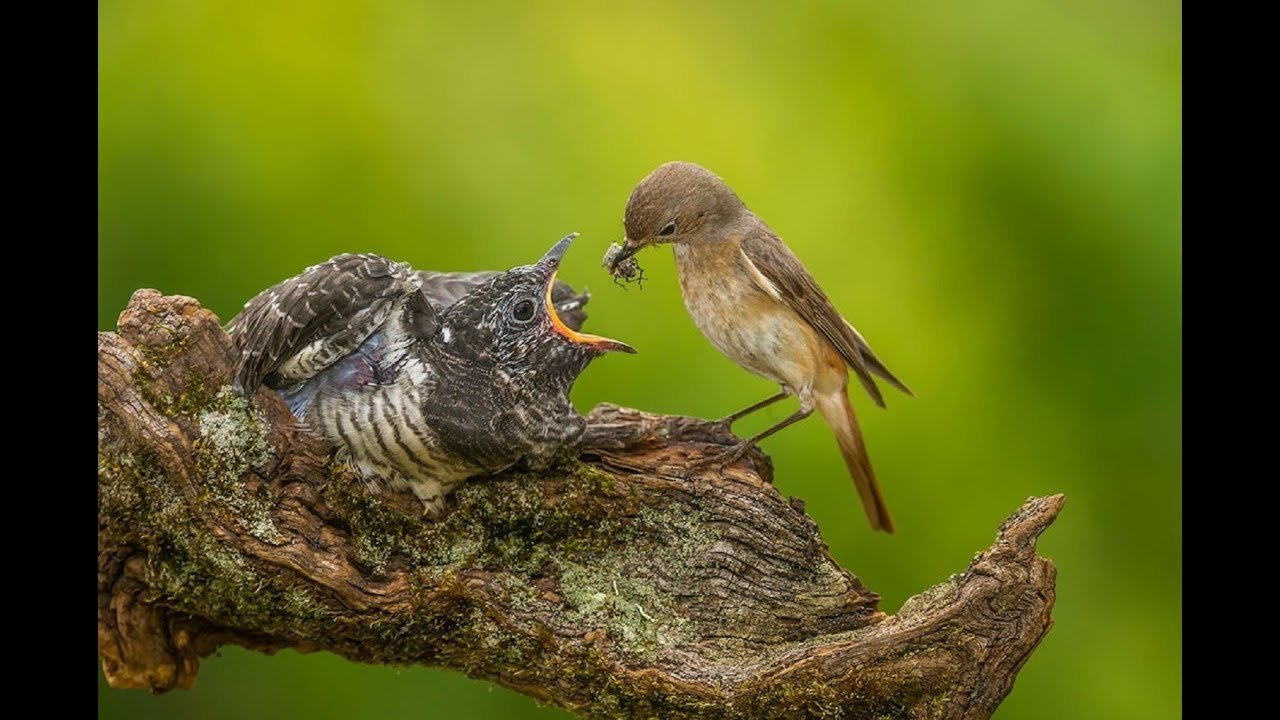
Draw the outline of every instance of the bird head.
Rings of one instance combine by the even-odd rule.
[[[561,258],[578,233],[573,233],[560,240],[537,263],[518,267],[494,277],[453,304],[442,319],[440,338],[452,354],[469,362],[487,363],[507,376],[537,383],[544,380],[567,388],[594,358],[609,351],[636,352],[631,346],[616,340],[578,332],[567,325],[556,312],[551,296]]]
[[[614,266],[648,246],[666,243],[699,243],[722,239],[725,227],[738,219],[746,209],[734,191],[716,175],[694,163],[674,161],[661,165],[640,181],[629,197],[624,214],[625,236],[621,251],[612,262]]]

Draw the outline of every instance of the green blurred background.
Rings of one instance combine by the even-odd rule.
[[[622,208],[633,184],[663,160],[692,159],[720,174],[791,244],[842,310],[919,397],[890,396],[883,412],[854,390],[872,455],[899,528],[892,538],[870,532],[833,440],[814,419],[767,441],[782,492],[805,498],[836,558],[882,594],[885,610],[963,567],[1027,495],[1066,492],[1067,509],[1040,545],[1060,568],[1056,625],[1019,676],[999,718],[1170,718],[1181,714],[1181,12],[1175,2],[991,0],[916,2],[373,2],[331,3],[99,0],[98,326],[109,330],[135,287],[195,296],[226,320],[260,289],[341,251],[371,251],[433,269],[502,269],[532,261],[568,230],[582,232],[560,276],[592,289],[590,330],[631,341],[642,354],[606,357],[586,371],[573,394],[582,411],[603,400],[659,411],[715,418],[774,392],[770,383],[739,370],[704,341],[683,311],[669,249],[640,256],[650,278],[643,289],[615,287],[598,264],[607,244],[620,237]],[[566,717],[512,692],[441,670],[360,666],[327,654],[262,656],[231,648],[205,661],[196,689],[157,697],[106,688],[99,669],[100,718]],[[738,429],[746,433],[784,417],[794,406],[781,404]]]

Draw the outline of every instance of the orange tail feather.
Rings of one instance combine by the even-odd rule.
[[[868,456],[853,408],[843,387],[839,392],[815,397],[816,407],[835,435],[843,457],[873,529],[890,533],[894,532],[893,522],[882,494]]]

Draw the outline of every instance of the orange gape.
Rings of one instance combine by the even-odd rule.
[[[554,331],[573,342],[588,345],[599,346],[606,349],[613,349],[629,351],[629,347],[618,341],[596,335],[580,333],[565,325],[556,311],[552,298],[552,293],[555,283],[555,273],[553,273],[550,282],[547,287],[545,297],[545,307]]]

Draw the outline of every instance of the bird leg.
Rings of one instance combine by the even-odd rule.
[[[812,414],[813,410],[811,406],[806,407],[802,406],[795,413],[773,426],[748,439],[740,441],[722,452],[694,463],[689,467],[696,468],[707,466],[721,467],[735,462],[741,458],[749,449],[768,437],[789,426],[806,418]],[[775,401],[779,398],[771,398],[760,406]]]
[[[415,495],[424,505],[423,515],[433,520],[439,520],[444,514],[446,507],[446,492],[439,481],[433,480],[427,480],[407,483]]]
[[[715,422],[716,425],[720,425],[728,429],[738,420],[744,417],[779,401],[787,397],[788,393],[785,390],[775,395],[729,415]]]

